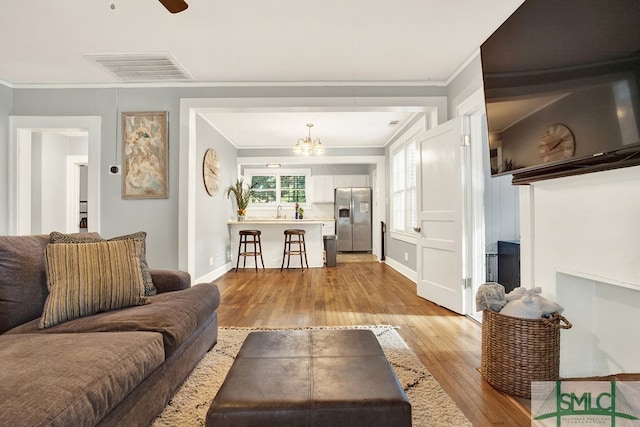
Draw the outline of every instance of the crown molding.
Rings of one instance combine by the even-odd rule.
[[[421,81],[306,81],[284,82],[257,81],[237,82],[159,82],[137,83],[114,82],[110,83],[81,83],[73,84],[69,83],[53,84],[32,83],[30,84],[13,84],[0,79],[0,83],[13,89],[84,89],[137,88],[184,88],[207,87],[370,87],[445,87],[451,79],[445,82],[441,81],[431,81],[427,80]]]

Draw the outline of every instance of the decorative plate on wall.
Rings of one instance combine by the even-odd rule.
[[[219,167],[219,163],[217,157],[217,153],[212,149],[207,149],[204,156],[203,163],[203,180],[205,188],[208,194],[212,196],[218,191],[219,187],[219,176],[220,172]]]
[[[545,163],[550,162],[568,159],[574,155],[575,151],[575,139],[570,129],[566,126],[560,123],[556,123],[548,128],[542,135],[539,142],[540,146],[539,153],[541,158]]]

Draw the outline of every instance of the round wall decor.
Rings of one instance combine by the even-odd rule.
[[[567,159],[571,158],[575,152],[575,142],[574,135],[568,127],[560,123],[556,123],[549,127],[541,136],[539,144],[539,153],[541,158],[545,163]]]
[[[208,194],[212,196],[218,191],[219,187],[219,173],[220,175],[219,164],[217,154],[214,149],[207,149],[204,156],[203,163],[203,180],[205,188]]]

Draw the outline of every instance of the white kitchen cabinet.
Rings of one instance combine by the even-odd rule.
[[[352,176],[351,177],[351,187],[369,187],[369,175],[354,175]]]
[[[334,180],[335,187],[369,187],[369,175],[335,175]]]
[[[317,175],[313,176],[314,194],[313,203],[334,203],[334,176],[330,175]]]
[[[315,175],[312,177],[313,187],[313,203],[334,203],[334,189],[338,187],[369,187],[369,175]]]
[[[335,221],[323,221],[322,228],[322,234],[323,236],[328,235],[335,235]]]

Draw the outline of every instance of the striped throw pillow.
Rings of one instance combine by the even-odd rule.
[[[152,296],[157,294],[157,289],[154,285],[152,279],[146,259],[146,232],[142,231],[122,236],[114,237],[107,240],[125,240],[127,239],[140,240],[142,245],[142,250],[140,259],[142,275],[145,289],[145,295]],[[50,233],[50,242],[55,244],[62,243],[85,243],[103,241],[105,240],[97,233],[81,233],[65,234],[54,231]]]
[[[49,295],[46,300],[39,327],[43,329],[66,321],[100,312],[149,303],[144,294],[144,288],[140,266],[141,244],[138,240],[126,239],[128,240],[106,241],[91,243],[73,243],[51,244],[46,247],[45,258]]]

